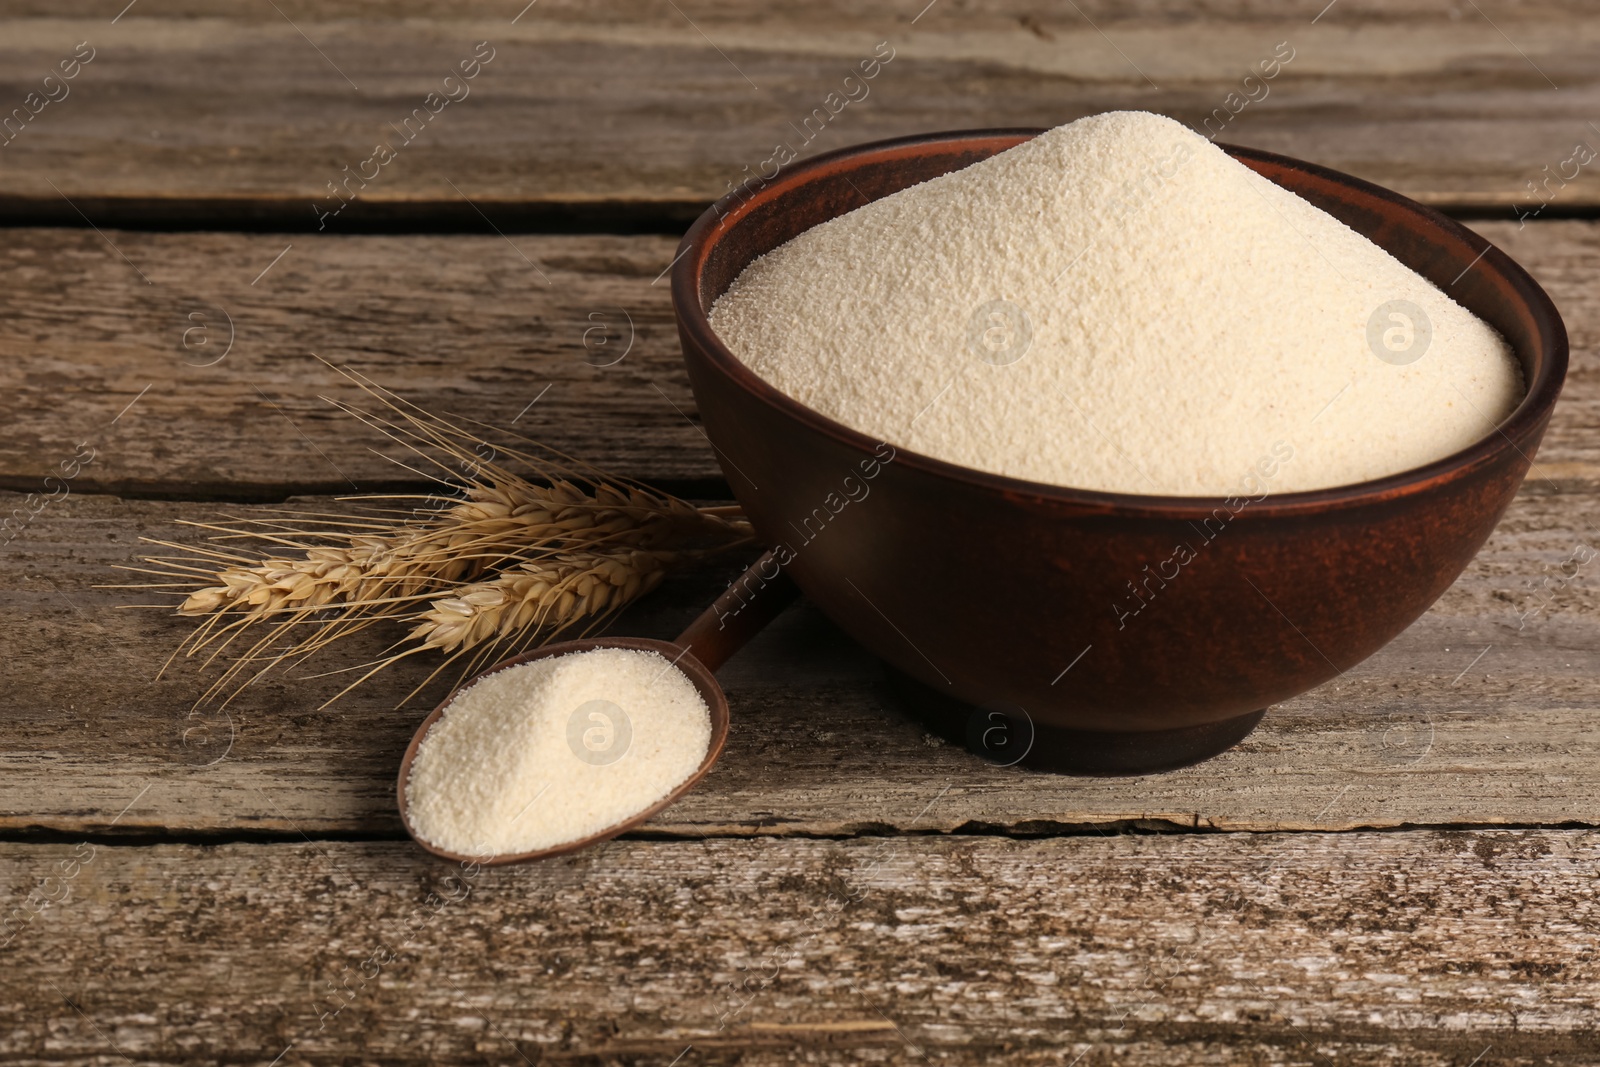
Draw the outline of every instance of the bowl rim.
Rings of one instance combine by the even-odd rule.
[[[1569,345],[1564,323],[1554,304],[1535,279],[1492,242],[1436,210],[1386,188],[1328,167],[1261,150],[1213,141],[1234,158],[1253,159],[1343,185],[1419,216],[1470,244],[1485,244],[1475,264],[1500,273],[1550,332],[1549,352],[1518,405],[1493,430],[1464,448],[1427,464],[1379,478],[1339,486],[1251,497],[1243,513],[1274,515],[1370,504],[1422,492],[1497,460],[1509,446],[1531,467],[1533,458],[1518,445],[1540,430],[1560,394],[1568,367]],[[711,250],[728,229],[754,210],[801,187],[819,172],[846,161],[863,162],[916,148],[1011,139],[1019,143],[1049,131],[1043,128],[1003,127],[934,132],[862,143],[818,154],[788,168],[751,195],[733,191],[714,202],[691,226],[678,245],[671,276],[671,297],[679,327],[717,370],[758,400],[840,444],[869,454],[881,441],[833,419],[776,389],[740,360],[717,336],[699,299],[700,280]],[[1188,518],[1208,517],[1229,494],[1210,496],[1162,496],[1073,488],[993,473],[939,459],[887,442],[895,448],[895,463],[933,477],[956,481],[1011,497],[1129,515],[1150,514]]]

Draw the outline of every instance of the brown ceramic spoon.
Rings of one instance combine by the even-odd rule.
[[[397,777],[398,812],[407,832],[422,849],[441,857],[466,864],[501,865],[525,862],[572,852],[618,835],[641,824],[676,801],[700,781],[720,756],[729,731],[729,709],[726,697],[713,674],[788,605],[799,593],[771,550],[759,558],[673,641],[627,638],[590,638],[551,644],[505,660],[464,681],[420,724],[403,757]],[[415,832],[409,819],[406,790],[412,763],[423,738],[461,691],[491,673],[535,660],[598,648],[615,648],[656,652],[673,661],[696,687],[710,712],[711,736],[706,753],[697,770],[662,799],[628,819],[589,836],[527,853],[476,856],[454,853],[423,840]]]

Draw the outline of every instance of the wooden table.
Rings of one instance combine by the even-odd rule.
[[[881,0],[764,9],[723,0],[389,2],[333,0],[11,0],[0,7],[0,107],[54,93],[0,148],[0,484],[8,511],[83,446],[95,459],[0,552],[8,626],[0,751],[0,880],[11,903],[0,937],[0,1059],[31,1063],[902,1063],[1600,1063],[1600,607],[1586,563],[1600,537],[1598,164],[1543,185],[1581,142],[1600,147],[1600,17],[1580,0],[1018,2]],[[802,604],[724,670],[735,722],[726,757],[699,789],[640,833],[567,859],[458,880],[403,839],[393,806],[393,771],[423,708],[395,703],[428,668],[395,673],[324,712],[338,679],[267,678],[224,712],[190,709],[203,675],[192,663],[155,675],[188,623],[126,606],[149,597],[111,588],[147,537],[195,542],[189,521],[414,484],[324,400],[352,390],[312,355],[359,370],[432,410],[470,414],[699,500],[728,497],[681,370],[664,276],[685,223],[781,142],[800,143],[806,119],[882,41],[894,52],[865,97],[812,127],[805,153],[925,129],[1054,124],[1105,108],[1148,107],[1200,125],[1282,41],[1294,51],[1266,96],[1229,115],[1225,139],[1324,161],[1455,213],[1530,268],[1562,308],[1573,340],[1572,375],[1534,474],[1483,552],[1424,619],[1340,680],[1276,708],[1237,750],[1180,772],[1128,780],[1052,777],[995,767],[928,736],[892,704],[875,662]],[[676,578],[618,627],[667,637],[731,576],[733,562]],[[403,125],[482,40],[492,53],[460,98]],[[344,211],[329,192],[385,139],[401,145]],[[595,367],[584,331],[628,321],[633,346],[620,364]],[[68,83],[42,81],[60,62],[93,52]]]

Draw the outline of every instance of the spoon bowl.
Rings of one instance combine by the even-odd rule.
[[[675,802],[705,776],[722,753],[728,734],[730,721],[728,699],[712,673],[684,647],[668,641],[619,637],[583,639],[556,643],[509,658],[464,681],[424,719],[409,744],[400,766],[397,783],[397,805],[406,831],[421,848],[443,859],[492,866],[525,862],[569,853],[614,837],[641,824]],[[599,649],[620,649],[658,653],[670,661],[689,678],[705,703],[710,716],[710,738],[706,753],[695,771],[666,795],[632,817],[596,833],[546,848],[520,853],[471,856],[437,846],[418,835],[410,820],[407,793],[412,764],[423,739],[463,691],[494,673],[547,658]]]
[[[405,752],[397,774],[396,793],[399,815],[408,835],[424,850],[441,858],[467,864],[495,866],[527,862],[573,852],[617,836],[646,822],[697,785],[721,756],[730,730],[730,704],[714,673],[799,595],[778,557],[770,551],[762,555],[673,641],[624,637],[588,638],[554,643],[508,658],[463,681],[421,722]],[[696,770],[663,797],[629,817],[598,832],[538,850],[482,856],[462,854],[431,843],[417,833],[410,818],[407,791],[414,759],[426,735],[464,691],[494,673],[542,659],[599,649],[616,649],[658,653],[689,678],[705,703],[710,719],[710,739],[705,753]]]

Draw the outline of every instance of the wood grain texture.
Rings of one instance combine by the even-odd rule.
[[[0,221],[70,229],[8,229],[0,254],[0,488],[30,491],[84,446],[96,459],[0,553],[8,627],[0,745],[0,1060],[33,1063],[538,1063],[1575,1064],[1596,1062],[1599,779],[1600,607],[1578,550],[1600,546],[1600,311],[1593,289],[1600,228],[1550,218],[1600,208],[1595,167],[1559,183],[1539,222],[1474,224],[1531,269],[1562,306],[1574,344],[1572,376],[1534,475],[1485,550],[1431,612],[1382,652],[1327,686],[1274,709],[1244,745],[1196,768],[1140,779],[1069,779],[994,767],[928,735],[890,698],[874,661],[805,606],[785,616],[724,671],[735,718],[727,754],[701,788],[632,837],[540,867],[460,872],[397,840],[392,775],[413,726],[443,687],[396,707],[428,667],[410,664],[328,711],[315,710],[343,679],[269,678],[225,711],[191,708],[204,676],[189,663],[153,677],[189,623],[118,607],[150,596],[109,589],[143,534],[194,542],[177,521],[255,509],[202,503],[414,485],[317,397],[356,395],[311,354],[359,369],[425,406],[524,432],[620,473],[708,493],[725,492],[680,367],[665,280],[674,237],[530,236],[529,229],[673,232],[783,141],[809,153],[932,128],[1053,124],[1112,107],[1149,107],[1198,125],[1281,40],[1296,52],[1268,96],[1231,120],[1222,138],[1316,160],[1441,205],[1507,220],[1580,141],[1600,146],[1600,17],[1581,1],[1232,0],[839,2],[774,9],[725,0],[490,3],[168,0],[17,0],[0,5],[0,117],[85,39],[96,59],[0,153]],[[330,182],[365,159],[481,39],[497,50],[483,74],[317,233]],[[736,559],[674,579],[616,629],[669,637],[738,570]],[[894,61],[813,139],[797,129],[880,40]],[[288,230],[285,234],[128,232],[116,226]],[[345,667],[377,654],[378,634],[322,664]]]
[[[1282,41],[1295,56],[1262,97],[1227,122],[1225,139],[1320,161],[1438,204],[1474,204],[1508,212],[1583,139],[1599,145],[1600,84],[1591,58],[1600,33],[1593,7],[1577,2],[1450,4],[1345,0],[1326,14],[1317,0],[1049,4],[1043,0],[924,4],[881,1],[773,7],[714,0],[669,6],[638,0],[524,5],[483,0],[443,7],[415,0],[375,10],[354,0],[309,0],[243,7],[220,0],[144,0],[114,23],[97,0],[22,0],[7,5],[0,47],[0,100],[19,103],[77,42],[89,39],[97,53],[60,102],[46,105],[7,146],[0,195],[8,219],[49,218],[80,226],[79,209],[102,225],[133,219],[314,227],[313,203],[366,158],[480,40],[492,40],[496,56],[458,103],[449,104],[376,175],[337,226],[422,216],[490,233],[477,209],[504,224],[582,218],[616,225],[647,216],[677,225],[787,143],[805,154],[871,139],[951,128],[1054,125],[1089,113],[1126,107],[1163,111],[1198,127]],[[806,132],[804,122],[881,41],[895,53],[864,96]],[[1600,184],[1588,173],[1559,185],[1552,211],[1600,205]]]
[[[876,662],[810,609],[788,613],[723,670],[734,722],[726,754],[699,788],[651,824],[651,833],[676,835],[851,834],[896,829],[1046,833],[1088,826],[1148,825],[1249,830],[1600,823],[1600,770],[1594,761],[1600,694],[1600,607],[1581,545],[1600,547],[1600,501],[1592,491],[1553,493],[1535,484],[1520,496],[1484,551],[1431,611],[1387,648],[1334,682],[1273,709],[1258,730],[1235,750],[1186,771],[1129,779],[1068,778],[1001,768],[928,736],[887,690]],[[407,708],[395,705],[433,666],[402,666],[326,712],[316,709],[347,680],[269,677],[223,712],[190,708],[209,677],[183,663],[158,682],[154,675],[191,623],[117,605],[152,601],[150,594],[93,587],[137,578],[110,569],[137,558],[139,534],[194,543],[197,533],[173,520],[259,510],[75,496],[47,507],[0,558],[0,577],[8,603],[28,621],[8,638],[8,681],[0,700],[6,731],[0,828],[215,834],[397,834],[392,777],[414,726],[443,693],[438,684]],[[670,638],[738,572],[738,560],[675,580],[614,626],[611,632]],[[307,670],[352,666],[375,657],[392,634],[377,634]]]
[[[113,847],[103,844],[0,845],[0,883],[12,899],[59,902],[8,927],[0,1055],[22,1061],[122,1062],[360,1062],[695,1063],[1302,1063],[1306,1064],[1592,1064],[1600,972],[1592,941],[1600,922],[1594,882],[1600,839],[1593,831],[1272,835],[1096,836],[1025,841],[975,837],[617,843],[540,865],[462,872],[398,843]]]
[[[1,452],[11,487],[32,489],[84,440],[98,451],[78,484],[119,493],[161,491],[203,496],[278,495],[287,489],[347,492],[421,480],[373,451],[389,443],[340,413],[321,397],[360,399],[360,391],[315,357],[353,368],[435,412],[455,414],[526,434],[616,472],[660,480],[716,478],[715,457],[691,417],[694,408],[681,362],[665,279],[652,284],[672,260],[675,241],[659,237],[412,237],[316,238],[229,234],[108,234],[115,248],[93,230],[14,230],[0,256],[0,348],[14,356],[0,364]]]
[[[98,452],[77,482],[84,490],[266,499],[294,492],[345,492],[416,479],[372,451],[383,439],[357,430],[320,398],[360,395],[311,353],[362,372],[433,411],[461,413],[533,437],[622,475],[709,487],[722,480],[714,454],[696,424],[663,272],[676,244],[664,237],[516,236],[294,237],[229,233],[179,234],[32,229],[11,231],[0,253],[0,354],[0,454],[0,486],[31,491],[85,440]],[[1591,281],[1600,265],[1600,226],[1586,221],[1477,225],[1543,281],[1565,316],[1574,349],[1570,380],[1540,458],[1540,476],[1563,486],[1600,480],[1600,302]]]

